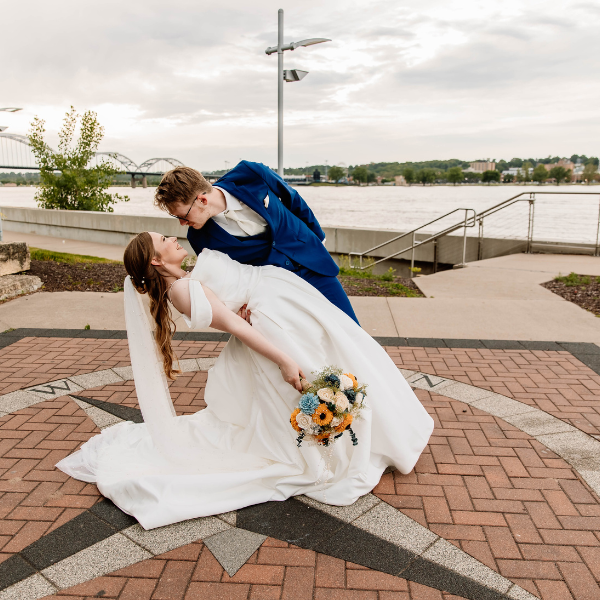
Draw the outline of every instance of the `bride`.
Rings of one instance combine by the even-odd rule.
[[[259,503],[284,499],[301,494],[333,505],[349,505],[374,488],[387,466],[394,466],[404,474],[411,471],[427,443],[434,423],[385,351],[347,315],[328,301],[319,291],[293,273],[274,266],[253,267],[236,262],[221,252],[204,249],[190,275],[180,267],[187,253],[175,239],[144,231],[133,239],[125,250],[124,263],[129,276],[125,282],[125,309],[129,346],[137,397],[145,421],[141,425],[126,421],[104,430],[56,465],[64,472],[83,481],[96,483],[101,493],[149,529],[192,518],[222,513]],[[302,378],[327,366],[340,367],[368,386],[367,406],[352,426],[359,443],[354,447],[348,434],[329,447],[295,443],[297,434],[290,425],[290,415],[298,403]],[[190,328],[212,327],[233,334],[209,373],[205,393],[206,409],[189,416],[176,417],[166,381],[176,377],[169,301],[182,315]],[[148,294],[156,332],[151,330],[140,295]]]

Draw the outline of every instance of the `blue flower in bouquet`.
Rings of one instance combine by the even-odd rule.
[[[346,396],[351,404],[355,404],[354,403],[356,399],[356,391],[352,389],[348,389],[343,392]]]
[[[324,381],[330,385],[337,387],[341,386],[340,385],[340,378],[335,375],[331,374],[324,377]]]
[[[303,413],[308,415],[312,415],[320,404],[320,400],[315,394],[311,393],[307,393],[300,397],[299,407]]]

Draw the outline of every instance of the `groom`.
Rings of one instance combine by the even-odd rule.
[[[311,210],[298,193],[270,169],[260,163],[242,161],[212,186],[198,171],[188,167],[177,167],[164,175],[155,193],[155,205],[179,220],[181,226],[188,226],[187,238],[197,255],[205,248],[223,252],[239,262],[252,265],[273,265],[292,271],[316,288],[335,305],[358,323],[350,302],[337,278],[339,269],[323,244],[325,235]]]

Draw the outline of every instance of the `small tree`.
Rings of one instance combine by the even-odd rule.
[[[454,186],[458,183],[462,183],[464,180],[464,175],[462,169],[459,167],[451,167],[446,174],[448,182],[452,183]]]
[[[466,180],[470,183],[475,183],[481,181],[481,174],[473,171],[466,171],[464,173]]]
[[[534,169],[532,173],[532,179],[540,185],[549,178],[548,171],[544,164],[539,163]]]
[[[338,166],[332,166],[331,168],[330,166],[328,173],[329,179],[335,181],[336,183],[340,181],[339,180],[343,178],[345,174],[345,172],[343,168]]]
[[[549,173],[549,177],[555,179],[556,185],[558,185],[564,180],[570,180],[571,176],[571,171],[566,169],[561,166],[556,166],[551,169]]]
[[[585,166],[582,176],[582,178],[588,185],[592,182],[598,180],[598,170],[596,166],[593,162],[588,162]]]
[[[368,169],[364,166],[358,166],[353,170],[352,174],[353,180],[359,183],[367,183],[369,175]]]
[[[72,106],[66,114],[59,135],[59,145],[58,152],[54,152],[44,141],[45,121],[36,116],[32,123],[28,137],[32,151],[36,158],[40,171],[40,188],[35,197],[37,204],[44,209],[59,209],[113,212],[112,204],[119,200],[128,201],[128,197],[104,192],[112,182],[113,177],[121,171],[104,160],[93,167],[88,167],[104,134],[104,128],[98,123],[96,113],[87,110],[81,118],[79,139],[74,146],[72,144],[79,116]]]
[[[414,169],[410,167],[408,167],[404,169],[403,173],[402,173],[408,185],[410,185],[416,181],[416,178]]]
[[[482,182],[490,184],[492,181],[499,182],[500,182],[501,176],[500,172],[495,170],[487,170],[482,173]]]
[[[512,183],[514,180],[514,175],[510,173],[506,173],[502,178],[502,181],[505,183]]]
[[[436,172],[432,169],[425,168],[421,170],[417,173],[417,179],[424,187],[427,183],[432,184],[436,181]]]

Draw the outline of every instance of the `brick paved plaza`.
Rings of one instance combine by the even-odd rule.
[[[536,433],[529,422],[505,419],[472,405],[490,398],[524,407],[541,422],[563,424],[593,448],[600,436],[599,376],[594,369],[598,356],[592,345],[538,343],[539,350],[508,343],[505,349],[474,341],[464,348],[428,341],[427,346],[386,345],[387,350],[436,422],[433,437],[412,474],[387,473],[366,501],[371,503],[340,535],[332,534],[327,542],[298,541],[297,534],[288,530],[283,511],[326,519],[324,529],[347,518],[340,512],[331,517],[296,500],[238,511],[237,517],[210,518],[198,524],[177,526],[169,536],[147,538],[132,519],[101,498],[96,486],[71,479],[53,466],[99,431],[100,418],[135,418],[138,409],[133,382],[126,374],[129,363],[127,342],[122,335],[107,339],[72,337],[63,331],[55,337],[5,336],[0,355],[0,401],[3,397],[0,444],[2,475],[0,486],[0,599],[49,597],[178,600],[209,599],[424,600],[460,598],[537,598],[556,600],[600,598],[600,499],[594,491],[596,466],[569,451],[553,452],[546,441],[547,430]],[[372,510],[401,518],[438,543],[446,541],[462,551],[455,563],[430,558],[418,569],[394,570],[390,539],[393,532],[397,549],[414,536],[402,530],[366,533],[360,523]],[[194,365],[170,387],[177,414],[189,414],[205,408],[203,397],[207,372],[195,358],[215,359],[225,344],[218,341],[176,340],[177,355]],[[130,545],[117,564],[110,544],[119,540]],[[110,383],[93,387],[89,373],[115,377]],[[461,567],[470,556],[481,569]]]

